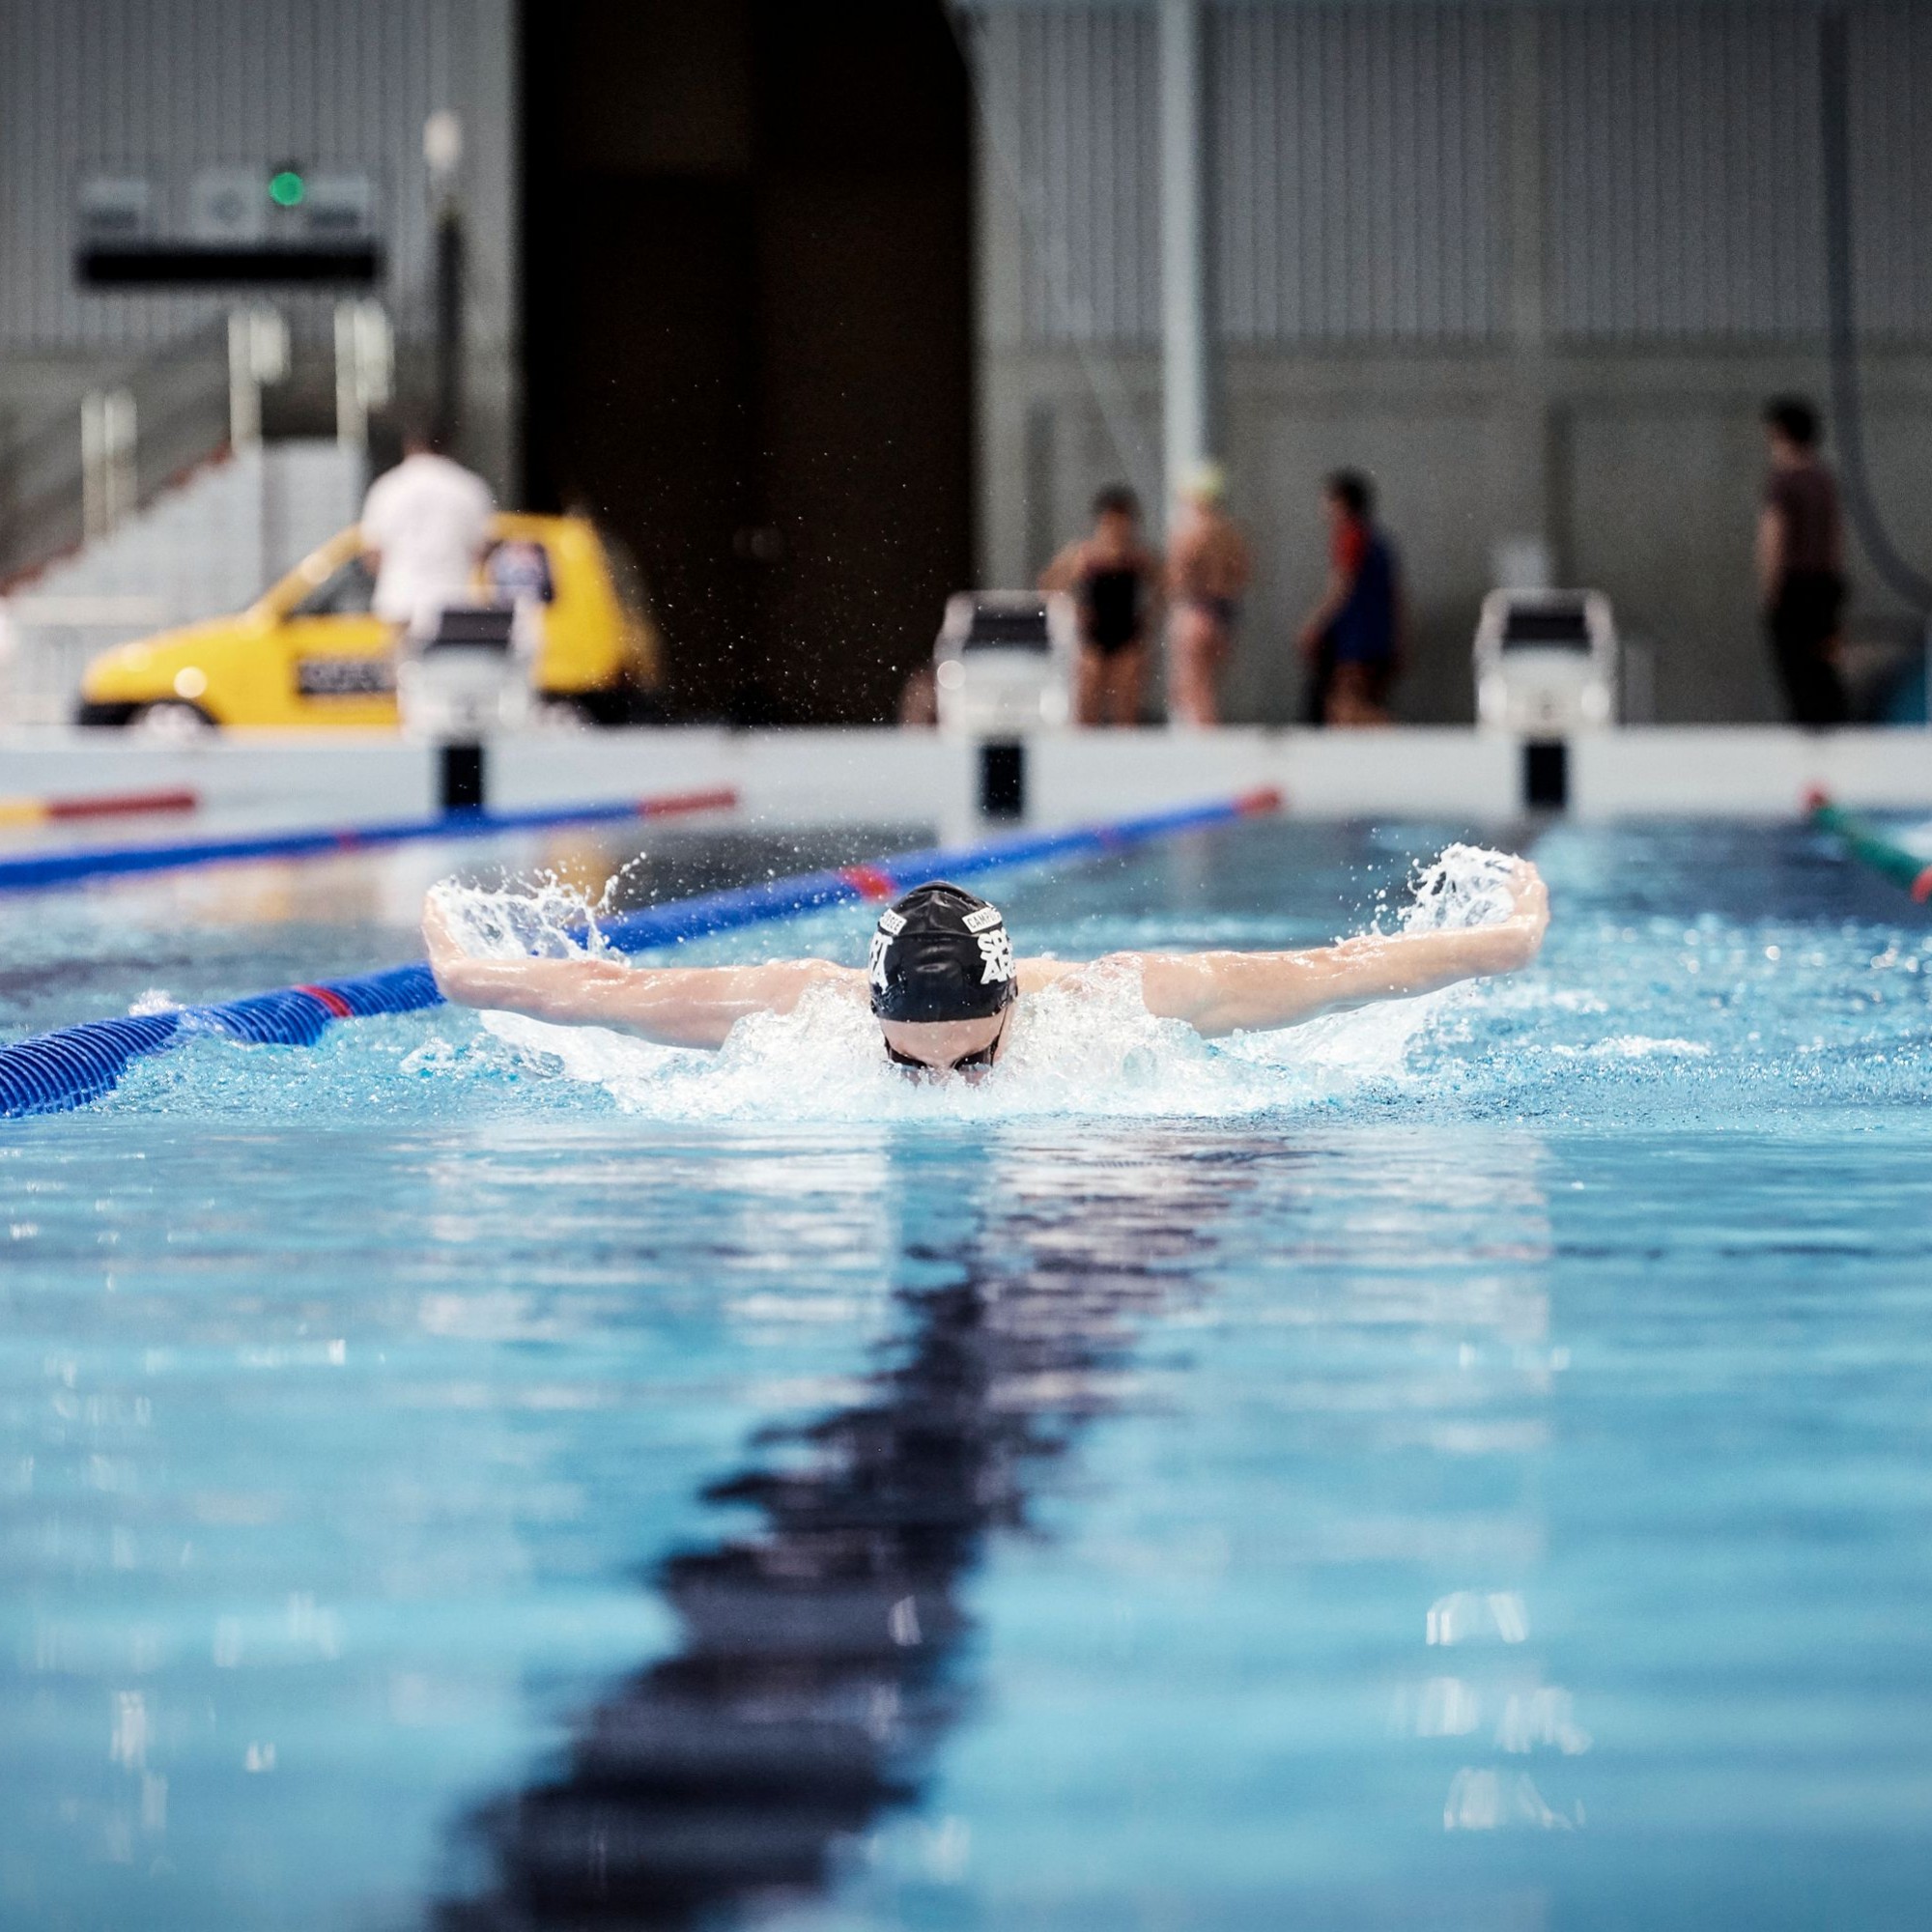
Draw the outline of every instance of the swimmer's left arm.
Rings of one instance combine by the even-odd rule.
[[[423,930],[438,987],[452,1004],[525,1014],[553,1023],[614,1028],[665,1045],[719,1048],[738,1019],[760,1012],[789,1013],[813,988],[827,984],[844,993],[864,992],[864,973],[817,959],[735,967],[642,968],[606,957],[482,957],[466,952],[435,889],[425,900]]]
[[[1533,865],[1518,860],[1511,878],[1513,911],[1504,919],[1487,925],[1436,932],[1361,936],[1321,949],[1290,952],[1222,952],[1141,955],[1144,1003],[1152,1015],[1182,1020],[1206,1037],[1276,1029],[1385,999],[1416,996],[1465,980],[1513,971],[1535,957],[1548,923],[1548,893]]]

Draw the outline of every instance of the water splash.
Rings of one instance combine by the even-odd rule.
[[[1131,958],[1100,960],[1021,1003],[1002,1061],[983,1082],[912,1083],[885,1062],[875,1022],[860,1004],[829,988],[808,997],[791,1014],[758,1014],[740,1022],[719,1054],[664,1047],[603,1029],[560,1027],[515,1014],[486,1013],[481,1024],[497,1040],[573,1081],[601,1089],[624,1110],[656,1119],[713,1122],[787,1119],[976,1121],[1029,1117],[1222,1117],[1334,1101],[1372,1086],[1397,1087],[1407,1078],[1410,1048],[1445,1009],[1471,997],[1470,988],[1454,988],[1283,1030],[1209,1043],[1182,1023],[1149,1015]],[[554,878],[527,891],[440,888],[453,924],[472,951],[492,956],[589,954],[606,951],[593,905]],[[1411,933],[1471,926],[1505,917],[1511,909],[1509,855],[1456,844],[1418,870],[1395,929]],[[447,1063],[414,1054],[407,1070],[427,1074],[476,1070],[452,1052]]]
[[[469,954],[491,958],[608,956],[611,951],[599,924],[620,884],[622,872],[612,876],[594,902],[580,888],[555,873],[545,872],[524,882],[497,886],[461,885],[445,880],[430,893]]]
[[[1723,905],[1701,905],[1690,883],[1707,878],[1712,830],[1700,830],[1687,873],[1691,835],[1546,833],[1537,853],[1562,908],[1544,962],[1530,972],[1284,1030],[1209,1043],[1147,1015],[1122,968],[1023,1003],[1010,1056],[982,1087],[909,1085],[884,1065],[873,1025],[859,1006],[834,1000],[741,1026],[721,1055],[676,1052],[614,1035],[451,1011],[335,1026],[311,1049],[250,1046],[219,1033],[185,1034],[179,1049],[137,1064],[103,1110],[213,1121],[410,1119],[429,1128],[492,1120],[515,1127],[540,1116],[561,1127],[619,1112],[669,1126],[810,1127],[814,1122],[993,1123],[1004,1119],[1304,1119],[1317,1112],[1660,1126],[1693,1117],[1708,1131],[1804,1122],[1824,1106],[1919,1112],[1932,1086],[1932,961],[1921,924],[1877,915],[1848,920],[1835,896],[1792,899],[1789,855],[1753,838],[1732,854],[1753,881]],[[1015,923],[1029,947],[1078,956],[1113,948],[1307,945],[1320,932],[1297,908],[1307,873],[1265,853],[1241,856],[1241,891],[1178,895],[1139,867],[1107,881],[1037,879],[1013,888]],[[519,890],[443,890],[444,906],[469,946],[497,955],[601,953],[605,903],[548,877]],[[1365,889],[1380,930],[1436,930],[1495,917],[1507,909],[1508,859],[1477,847],[1452,846],[1415,870],[1397,915]],[[785,951],[858,961],[869,914],[854,905],[697,942],[670,956],[693,962],[764,959]]]

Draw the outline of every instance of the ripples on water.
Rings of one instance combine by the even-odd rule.
[[[687,1926],[746,1917],[793,1928],[1184,1925],[1914,1924],[1932,1871],[1922,1797],[1932,1774],[1932,1206],[1922,926],[1803,840],[1710,829],[1546,837],[1557,921],[1544,964],[1522,978],[1213,1049],[1145,1020],[1127,993],[1037,1012],[1028,1054],[978,1091],[909,1087],[870,1065],[865,1015],[830,1008],[737,1039],[722,1062],[445,1013],[338,1031],[314,1056],[199,1041],[144,1068],[109,1107],[0,1140],[0,1924]],[[1312,865],[1303,833],[1268,830],[1000,893],[1018,930],[1071,953],[1145,944],[1307,943],[1368,892]],[[858,956],[859,913],[787,930],[802,948]],[[1386,880],[1424,834],[1338,848]],[[760,956],[782,942],[766,931],[686,956]]]

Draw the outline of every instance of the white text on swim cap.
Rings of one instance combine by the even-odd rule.
[[[871,983],[883,991],[888,990],[889,982],[886,971],[886,956],[893,943],[894,934],[880,928],[871,937],[867,973]]]
[[[988,904],[980,907],[965,916],[963,923],[968,932],[976,935],[980,934],[1001,923],[1003,916],[998,907]]]
[[[981,984],[1005,982],[1013,979],[1014,967],[1009,935],[1003,928],[992,932],[983,932],[978,935],[978,942],[983,964]]]

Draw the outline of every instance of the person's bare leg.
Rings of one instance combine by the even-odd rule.
[[[1386,718],[1374,703],[1363,668],[1355,663],[1337,667],[1329,697],[1327,721],[1331,725],[1344,728],[1365,726],[1386,722]]]
[[[1210,727],[1222,722],[1219,699],[1221,679],[1231,653],[1226,631],[1217,623],[1206,619],[1203,626],[1200,677],[1201,689],[1200,723]]]
[[[1101,705],[1105,723],[1116,727],[1128,727],[1137,724],[1145,652],[1136,648],[1115,654],[1106,660],[1103,671]]]
[[[1083,646],[1079,654],[1076,671],[1075,705],[1075,722],[1082,726],[1091,726],[1101,723],[1101,688],[1105,670],[1105,662],[1100,653],[1091,647]]]
[[[1203,658],[1205,623],[1199,612],[1184,609],[1177,612],[1170,635],[1171,680],[1170,706],[1176,722],[1192,726],[1213,723],[1211,696],[1207,687]]]

